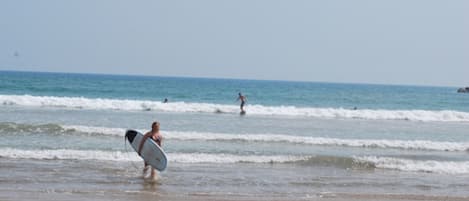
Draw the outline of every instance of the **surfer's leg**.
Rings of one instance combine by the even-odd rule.
[[[150,165],[149,165],[145,162],[144,161],[144,166],[143,173],[144,177],[147,173],[149,168],[151,168]]]
[[[151,177],[152,179],[156,179],[156,170],[153,168],[151,168]]]

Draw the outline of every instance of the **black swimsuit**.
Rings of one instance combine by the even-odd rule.
[[[160,147],[161,145],[161,141],[160,137],[157,137],[155,140],[153,137],[149,137],[154,141],[156,142],[154,143],[157,143]]]

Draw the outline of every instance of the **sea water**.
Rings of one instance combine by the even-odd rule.
[[[147,133],[153,121],[159,121],[164,138],[163,147],[168,156],[169,163],[168,170],[160,175],[160,191],[209,194],[226,193],[243,195],[274,194],[302,197],[327,192],[401,193],[469,196],[469,95],[456,93],[457,88],[447,87],[401,86],[381,85],[247,80],[137,76],[23,72],[0,71],[0,162],[18,167],[18,163],[44,167],[56,165],[66,167],[72,164],[81,168],[75,177],[100,177],[100,181],[82,181],[92,183],[92,189],[105,189],[117,186],[122,191],[149,191],[134,186],[140,182],[141,160],[124,140],[125,131],[132,128]],[[46,177],[42,182],[51,184],[50,189],[75,192],[86,187],[65,182],[70,175],[64,173],[56,179]],[[31,182],[18,183],[18,176],[2,174],[1,190],[12,188],[31,189]],[[246,115],[240,116],[237,96],[239,92],[247,97]],[[26,181],[34,180],[34,173],[24,175]],[[103,180],[108,180],[112,185],[106,186]],[[9,171],[5,165],[0,171]],[[167,97],[168,103],[161,102]]]

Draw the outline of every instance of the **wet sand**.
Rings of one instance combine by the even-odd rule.
[[[284,197],[276,197],[268,195],[258,195],[254,196],[236,195],[229,194],[223,195],[214,195],[192,194],[185,195],[183,194],[175,194],[146,193],[106,192],[94,193],[78,192],[69,193],[61,192],[54,192],[40,191],[36,192],[20,191],[0,191],[0,200],[7,201],[32,200],[44,201],[55,200],[80,201],[86,200],[113,201],[125,201],[129,200],[142,201],[158,200],[177,201],[193,200],[194,201],[290,201],[312,200],[325,201],[358,201],[362,200],[391,201],[419,201],[423,200],[430,201],[468,201],[469,197],[434,196],[397,194],[359,194],[337,193],[331,193],[312,195],[309,197],[300,198]]]
[[[0,158],[0,200],[5,201],[32,200],[46,201],[51,200],[67,200],[71,201],[94,200],[105,201],[110,200],[123,201],[134,200],[138,201],[155,200],[180,201],[186,200],[203,201],[210,200],[231,201],[265,201],[269,200],[282,201],[308,200],[341,201],[349,200],[356,201],[361,200],[404,201],[408,200],[455,201],[469,200],[469,196],[461,195],[454,196],[438,195],[432,195],[431,189],[428,194],[421,194],[409,193],[405,186],[398,186],[403,193],[387,193],[385,188],[382,193],[369,192],[369,189],[354,188],[355,192],[328,191],[315,189],[316,187],[311,187],[311,192],[284,192],[274,193],[264,189],[269,187],[258,186],[259,191],[245,191],[241,183],[239,187],[228,186],[219,189],[215,186],[205,187],[203,183],[188,183],[187,186],[172,179],[168,179],[169,175],[163,175],[160,180],[154,181],[142,178],[138,173],[137,167],[132,167],[139,164],[124,164],[125,166],[112,167],[111,164],[79,161],[11,159]],[[186,173],[180,177],[172,176],[176,180],[185,181],[185,179],[195,180],[186,175],[193,175],[204,170],[193,167],[194,171]],[[218,177],[224,180],[222,172]],[[210,181],[215,183],[218,181]]]

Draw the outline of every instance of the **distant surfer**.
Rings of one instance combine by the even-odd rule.
[[[168,99],[166,97],[163,102],[163,103],[167,103],[168,101]]]
[[[238,93],[238,95],[237,102],[238,100],[241,101],[240,108],[241,110],[241,114],[245,114],[244,106],[247,100],[246,96],[244,96],[240,93]]]
[[[156,121],[154,122],[153,122],[151,127],[152,127],[151,131],[147,132],[144,136],[140,143],[138,151],[138,154],[141,155],[141,153],[143,146],[144,142],[149,138],[150,138],[155,141],[155,143],[162,147],[163,136],[159,133],[160,127],[160,123]],[[156,175],[156,170],[144,161],[144,165],[143,174],[146,175],[149,168],[150,170],[151,168],[151,178],[154,179],[155,179]]]

